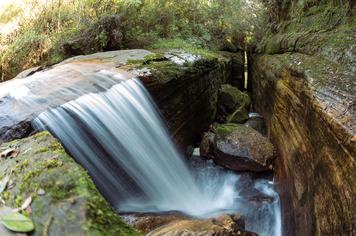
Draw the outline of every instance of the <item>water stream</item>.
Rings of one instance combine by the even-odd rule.
[[[237,174],[216,166],[207,161],[193,162],[187,163],[175,148],[171,140],[154,102],[142,84],[137,79],[130,79],[115,85],[105,92],[87,94],[60,106],[43,112],[32,122],[36,128],[50,130],[61,142],[77,161],[86,168],[103,194],[113,206],[122,212],[151,212],[180,211],[193,216],[202,217],[208,217],[225,212],[238,212],[246,218],[248,230],[254,231],[262,235],[280,235],[279,206],[278,196],[273,189],[273,182],[265,180],[251,180],[250,188],[267,197],[267,201],[251,201],[241,192],[244,188],[244,178]]]

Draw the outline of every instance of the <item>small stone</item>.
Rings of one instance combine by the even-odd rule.
[[[40,188],[37,192],[38,195],[41,196],[45,195],[46,193],[44,189]]]

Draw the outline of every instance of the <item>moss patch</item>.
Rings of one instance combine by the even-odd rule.
[[[214,128],[214,132],[219,135],[223,137],[229,134],[235,130],[241,128],[242,125],[233,123],[224,123],[226,124],[218,125],[215,127]]]
[[[0,160],[0,172],[8,174],[12,171],[10,179],[14,182],[14,187],[3,192],[1,196],[5,201],[7,206],[14,207],[19,207],[27,197],[32,196],[33,200],[31,205],[32,213],[28,216],[34,221],[36,228],[35,235],[42,235],[46,230],[50,236],[51,233],[59,232],[63,235],[139,235],[136,231],[124,224],[118,215],[101,195],[84,169],[76,163],[64,150],[60,143],[55,140],[48,132],[42,132],[31,137],[21,140],[15,140],[10,144],[19,146],[21,152],[16,158]],[[39,188],[45,190],[45,195],[38,195]],[[10,143],[4,143],[0,148],[5,148],[9,147]]]

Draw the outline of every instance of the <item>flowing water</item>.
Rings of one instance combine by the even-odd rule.
[[[192,163],[186,163],[175,148],[163,123],[159,113],[152,99],[141,83],[135,79],[129,79],[113,86],[105,92],[90,93],[57,107],[44,111],[32,122],[36,128],[49,130],[57,137],[78,162],[86,168],[103,194],[113,206],[122,212],[151,212],[180,211],[190,215],[201,217],[208,217],[225,212],[238,212],[245,216],[247,223],[247,229],[257,232],[261,235],[280,235],[279,202],[278,196],[273,189],[273,184],[265,180],[251,180],[253,184],[249,187],[254,189],[261,194],[268,197],[268,201],[260,203],[248,200],[241,191],[245,186],[240,175],[209,164],[205,161],[202,165],[197,166]],[[113,76],[105,73],[100,76]]]

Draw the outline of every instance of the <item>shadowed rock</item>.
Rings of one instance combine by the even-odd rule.
[[[248,107],[250,104],[250,100],[249,96],[245,93],[241,92],[239,89],[228,84],[223,84],[219,90],[218,99],[218,118],[224,121],[238,123],[242,123],[248,119]]]

